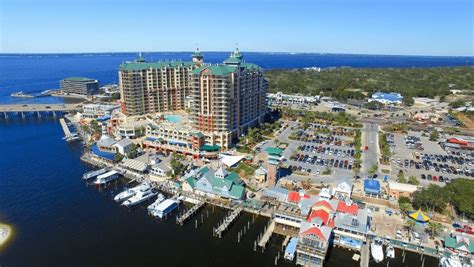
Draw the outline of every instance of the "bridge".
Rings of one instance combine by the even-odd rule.
[[[78,103],[74,104],[10,104],[0,105],[0,111],[1,113],[6,112],[36,112],[57,111],[64,111],[62,112],[68,111],[81,110],[82,108],[82,104],[76,104]]]

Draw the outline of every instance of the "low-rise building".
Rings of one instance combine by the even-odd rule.
[[[116,148],[116,152],[122,154],[122,155],[126,155],[130,150],[132,147],[132,141],[128,138],[124,138],[114,144],[113,146]]]
[[[327,251],[330,244],[332,229],[322,224],[321,220],[316,218],[310,222],[304,221],[301,224],[301,228],[299,234],[297,249],[297,258],[296,262],[298,265],[311,266],[323,266],[324,261],[326,257]]]
[[[351,181],[347,179],[343,179],[343,180],[338,181],[336,186],[333,191],[334,191],[334,197],[340,200],[347,200],[351,198],[352,191],[353,185]]]
[[[414,105],[425,106],[434,106],[439,104],[439,100],[433,99],[434,98],[420,97],[413,97],[414,103]]]
[[[366,209],[359,209],[356,204],[347,203],[340,201],[334,220],[334,243],[339,245],[353,249],[360,250],[367,239],[367,234],[370,224],[370,222],[367,211]]]
[[[97,80],[83,77],[71,77],[61,80],[60,85],[61,89],[64,93],[82,95],[90,95],[98,93],[99,89],[99,85]]]
[[[377,92],[373,94],[371,98],[368,99],[369,102],[371,102],[375,101],[386,105],[398,105],[402,104],[403,98],[403,96],[401,94],[397,93],[391,93]]]
[[[458,234],[460,235],[454,235],[446,236],[444,239],[444,247],[450,251],[456,254],[460,254],[464,256],[470,256],[474,255],[474,240],[463,234]]]
[[[82,117],[82,118],[86,118],[93,119],[104,117],[109,117],[113,114],[111,113],[115,110],[117,110],[121,107],[119,105],[101,104],[85,104],[81,107],[83,108],[83,112],[81,113]]]
[[[314,105],[319,103],[320,97],[318,96],[309,96],[299,95],[285,94],[281,92],[276,92],[278,93],[268,93],[267,96],[268,101],[269,100],[270,104],[310,104]]]
[[[245,184],[236,173],[227,171],[222,167],[215,171],[207,167],[202,167],[195,176],[192,176],[186,179],[184,183],[187,183],[186,188],[191,188],[193,192],[199,194],[212,197],[220,197],[230,199],[239,200],[244,198],[245,194]]]
[[[392,197],[398,199],[403,196],[403,197],[407,197],[411,198],[414,192],[419,188],[415,185],[408,184],[395,182],[393,181],[389,181],[388,184],[388,194]]]

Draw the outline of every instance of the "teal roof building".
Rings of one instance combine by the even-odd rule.
[[[215,171],[207,167],[202,167],[194,176],[188,177],[185,181],[193,190],[201,192],[205,194],[209,194],[219,196],[225,198],[237,200],[243,199],[245,195],[245,184],[238,175],[234,172],[228,172],[222,167]]]

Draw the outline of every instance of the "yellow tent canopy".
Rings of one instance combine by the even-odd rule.
[[[421,209],[417,210],[419,211],[414,211],[409,214],[409,217],[417,221],[417,222],[421,222],[424,223],[429,221],[431,219],[421,211]]]

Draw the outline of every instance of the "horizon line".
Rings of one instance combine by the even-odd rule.
[[[418,54],[382,54],[376,53],[372,54],[364,53],[348,53],[326,52],[307,52],[285,51],[245,51],[241,50],[242,53],[253,53],[288,54],[309,54],[332,55],[345,55],[368,56],[392,56],[415,57],[457,57],[474,58],[474,55],[440,55]],[[0,55],[52,55],[83,54],[110,54],[139,53],[193,53],[193,50],[187,51],[183,50],[179,51],[139,51],[119,51],[111,52],[113,51],[91,52],[0,52]],[[203,53],[229,53],[232,51],[222,50],[220,51],[216,50],[212,51],[212,50],[207,51],[203,50],[199,50]]]

